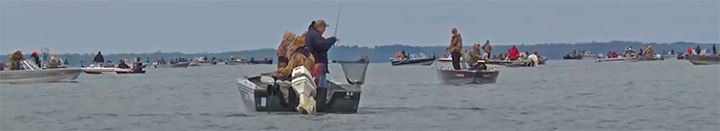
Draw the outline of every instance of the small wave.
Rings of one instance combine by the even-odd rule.
[[[153,116],[159,116],[163,114],[129,114],[127,116],[134,117],[138,117]]]

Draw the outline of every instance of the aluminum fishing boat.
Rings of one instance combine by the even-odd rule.
[[[64,81],[73,81],[82,73],[82,69],[72,69],[68,68],[54,69],[42,69],[33,63],[25,60],[21,61],[19,66],[20,70],[6,70],[0,71],[0,83],[18,84],[31,83],[42,83]]]
[[[314,110],[318,112],[331,113],[355,113],[357,112],[361,94],[361,86],[365,80],[365,76],[369,62],[367,61],[333,61],[333,63],[339,63],[343,70],[346,80],[350,84],[343,84],[339,82],[328,80],[328,88],[327,92],[318,90],[313,101],[303,100],[304,94],[309,95],[315,89],[311,83],[313,79],[310,75],[294,74],[302,71],[295,71],[291,82],[274,77],[269,73],[237,79],[237,85],[241,100],[246,113],[259,112],[295,112],[301,110]],[[316,108],[312,109],[307,108],[303,109],[298,108],[308,104],[307,102],[316,102]],[[283,86],[290,86],[291,84],[293,89],[281,88]],[[287,101],[285,98],[287,95]]]
[[[451,85],[479,84],[495,83],[499,75],[500,71],[488,66],[488,70],[469,70],[467,63],[461,61],[461,70],[454,70],[452,64],[452,59],[448,58],[440,58],[437,63],[439,67],[437,68],[438,77],[441,83]]]

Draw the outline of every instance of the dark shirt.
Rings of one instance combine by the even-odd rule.
[[[312,53],[315,59],[315,63],[319,63],[326,64],[328,63],[327,53],[332,46],[334,45],[337,40],[337,39],[333,37],[328,39],[323,38],[321,34],[316,30],[313,28],[309,28],[307,33],[306,36],[305,43],[306,41],[306,49],[311,53]]]

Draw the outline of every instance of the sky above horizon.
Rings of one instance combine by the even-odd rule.
[[[337,22],[338,5],[343,4],[337,35],[341,45],[373,46],[378,45],[403,44],[418,46],[440,46],[449,44],[450,28],[457,27],[464,39],[464,46],[475,42],[488,40],[497,45],[551,43],[566,43],[615,40],[653,42],[670,42],[683,41],[707,43],[720,43],[720,1],[421,1],[312,1],[103,1],[1,1],[0,9],[0,53],[6,54],[17,49],[27,52],[47,47],[54,53],[91,53],[99,51],[110,53],[173,52],[177,51],[187,53],[236,51],[266,48],[276,48],[285,29],[302,34],[313,19],[325,19],[330,25],[325,35],[332,36]]]

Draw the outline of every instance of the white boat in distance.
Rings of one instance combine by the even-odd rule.
[[[116,68],[112,66],[102,66],[102,64],[101,63],[97,63],[95,64],[91,64],[87,67],[83,67],[82,70],[84,72],[88,74],[96,74],[111,73],[115,73]]]
[[[82,73],[82,69],[66,69],[68,68],[61,69],[42,69],[33,63],[23,60],[20,64],[19,68],[23,70],[8,70],[0,71],[0,83],[17,84],[40,83],[54,82],[63,81],[73,81]]]

